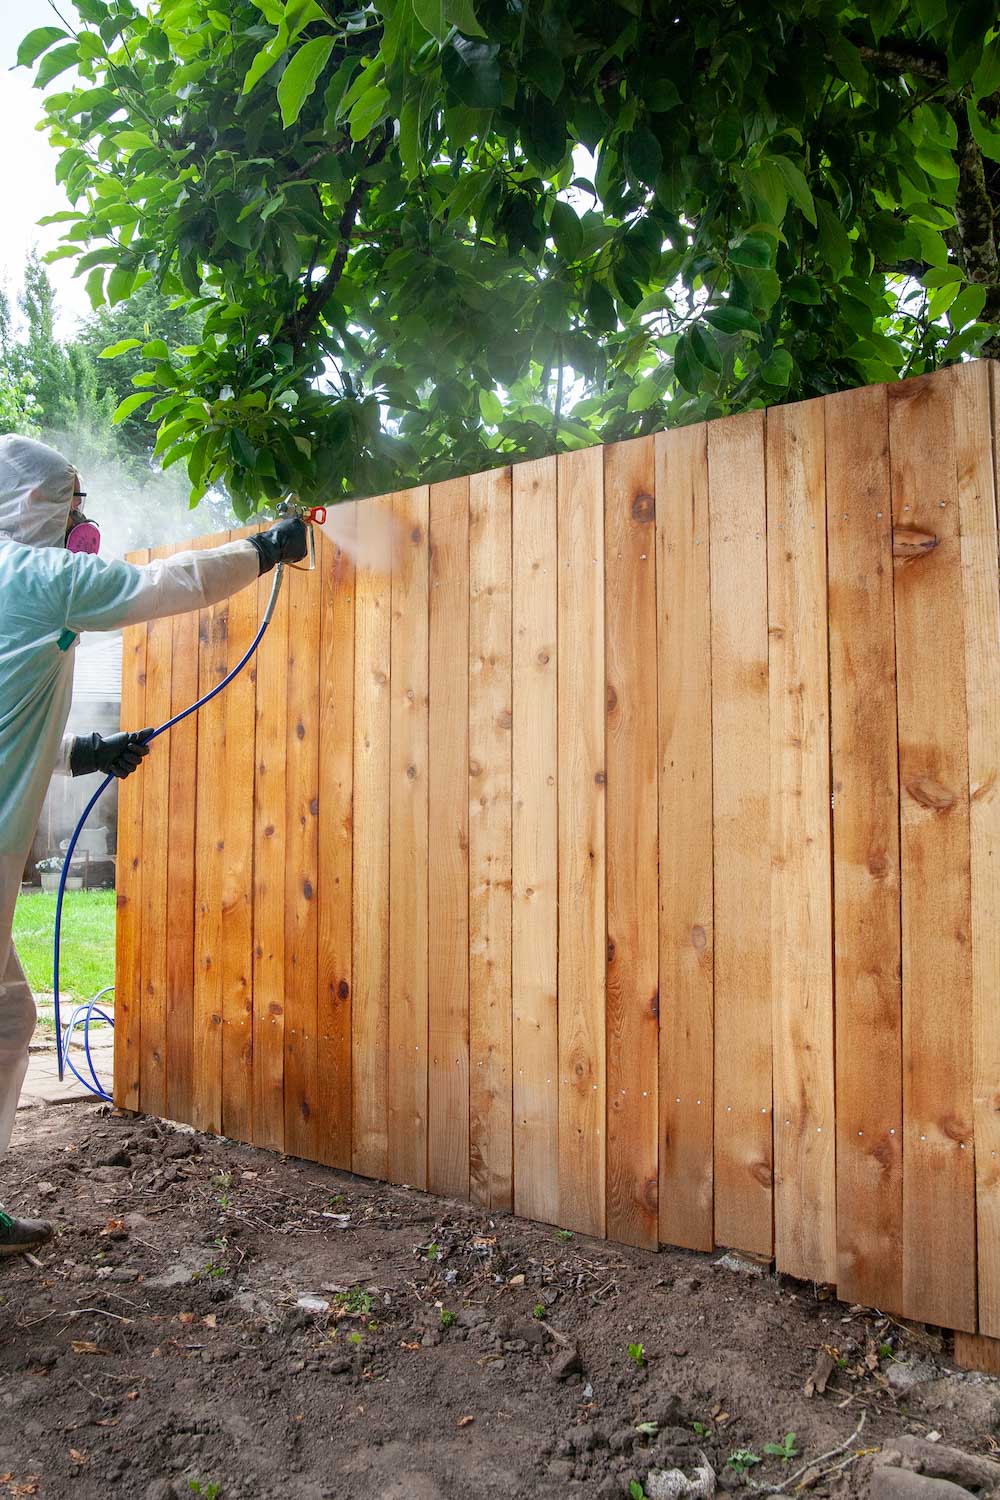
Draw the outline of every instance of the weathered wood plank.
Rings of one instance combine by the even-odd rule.
[[[769,793],[770,789],[764,428],[762,412],[755,412],[709,424],[708,437],[711,562],[715,984],[715,1239],[720,1244],[764,1255],[772,1254],[772,1110]]]
[[[707,429],[701,424],[656,436],[660,880],[659,1187],[659,1237],[662,1242],[704,1251],[713,1249],[713,1151],[714,1027],[712,754],[711,593]]]
[[[603,1237],[606,1226],[606,1048],[605,1021],[607,931],[606,924],[606,728],[603,454],[597,448],[561,455],[558,461],[558,596],[560,653],[558,671],[559,723],[559,900],[560,1220],[567,1228]]]
[[[470,480],[470,699],[469,703],[470,1027],[470,1189],[473,1200],[491,1208],[508,1209],[513,1205],[512,1129],[511,814],[512,637],[511,604],[511,471],[499,470]]]
[[[557,467],[554,457],[516,466],[513,470],[512,673],[512,994],[514,1207],[521,1216],[552,1223],[559,1221],[558,967],[558,902]]]
[[[400,537],[400,557],[392,579],[390,763],[389,1013],[388,1162],[390,1179],[419,1187],[427,1185],[428,940],[428,764],[429,490],[425,487],[397,495],[393,506]]]
[[[343,547],[318,538],[317,557],[321,570],[322,607],[320,679],[318,990],[319,1160],[349,1170],[351,1166],[352,1095],[351,1016],[353,889],[353,822],[355,566]],[[349,502],[342,507],[348,538],[357,533],[357,503]]]
[[[836,1277],[836,1224],[834,1050],[830,814],[831,809],[826,540],[825,423],[822,401],[808,401],[771,410],[766,420],[771,811],[771,927],[775,1187],[774,1191],[775,1255],[778,1270],[822,1284]]]
[[[139,1109],[141,1038],[141,961],[143,841],[143,778],[141,774],[126,779],[119,791],[118,822],[118,855],[116,871],[116,972],[114,1050],[114,1101],[120,1108]],[[146,727],[145,702],[147,628],[145,624],[127,628],[123,637],[123,673],[120,727],[129,730]],[[149,551],[136,552],[132,560],[140,564],[149,561]]]
[[[142,971],[140,1090],[140,1109],[149,1114],[164,1115],[167,1093],[168,888],[170,856],[170,827],[163,813],[169,801],[171,745],[168,736],[158,740],[135,778],[142,777],[144,809],[143,846],[144,868],[140,950]],[[145,706],[148,726],[158,726],[170,718],[172,649],[172,620],[162,619],[147,623]],[[162,547],[151,550],[150,560],[163,559],[173,549]]]
[[[973,1332],[976,1326],[975,1225],[972,1097],[972,991],[968,735],[966,707],[961,556],[956,481],[955,432],[951,382],[922,378],[889,387],[889,426],[896,561],[895,606],[901,820],[903,1058],[903,1314],[915,1319]],[[938,538],[933,551],[906,556],[926,533]]]
[[[468,830],[469,640],[469,483],[464,479],[432,486],[430,497],[429,749],[429,814],[428,1095],[428,1187],[435,1192],[466,1198],[469,1193],[469,862]]]
[[[195,919],[195,833],[198,794],[197,781],[198,715],[193,715],[169,732],[169,827],[167,991],[166,1035],[167,1041],[166,1115],[171,1119],[190,1123],[193,1111],[194,983]],[[198,698],[198,612],[192,612],[172,618],[171,717],[191,706]]]
[[[607,981],[606,1004],[607,1086],[607,1233],[610,1238],[651,1249],[658,1246],[658,1018],[659,1010],[658,781],[655,445],[650,436],[604,448],[605,639],[607,691]]]

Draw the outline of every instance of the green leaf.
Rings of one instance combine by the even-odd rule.
[[[946,150],[925,144],[917,145],[914,155],[917,164],[932,177],[938,180],[947,180],[957,176],[958,168],[952,155]]]
[[[784,284],[784,293],[791,301],[806,305],[819,305],[822,300],[822,293],[818,280],[811,274],[794,274]]]
[[[423,30],[440,42],[448,35],[449,26],[445,19],[442,0],[412,0],[413,13]],[[396,0],[396,4],[405,3],[405,0]]]
[[[242,91],[244,96],[250,93],[253,89],[278,61],[288,45],[289,39],[287,28],[283,21],[277,34],[270,43],[257,54],[244,80]]]
[[[858,48],[838,31],[830,39],[828,43],[830,54],[837,69],[843,78],[847,80],[857,92],[866,95],[871,84],[871,79],[862,61]]]
[[[614,302],[608,290],[600,283],[594,282],[589,291],[586,304],[588,314],[595,327],[604,331],[614,331],[618,326],[618,318]]]
[[[112,359],[141,346],[141,340],[133,338],[128,338],[108,346],[101,351],[99,358],[104,359]]]
[[[442,71],[450,87],[463,103],[478,109],[495,109],[502,103],[498,44],[472,41],[455,34],[442,52]]]
[[[79,49],[75,41],[47,53],[43,58],[35,78],[34,87],[42,90],[55,78],[68,69],[77,65],[80,59]]]
[[[760,323],[750,312],[731,304],[727,304],[706,310],[704,317],[709,324],[724,334],[733,335],[741,332],[760,333]]]
[[[131,394],[119,404],[114,413],[112,419],[114,425],[118,425],[133,413],[155,398],[155,392]]]
[[[640,182],[650,186],[655,184],[663,165],[663,153],[658,139],[646,125],[638,125],[627,138],[626,147],[627,162],[633,174]]]
[[[773,252],[769,241],[759,236],[748,235],[730,250],[730,259],[735,265],[756,268],[766,268],[772,266]]]
[[[722,357],[715,336],[699,323],[695,323],[690,330],[690,338],[692,351],[701,365],[718,375],[722,370]]]
[[[444,0],[442,7],[444,20],[454,26],[467,37],[485,38],[487,34],[478,21],[472,0]]]
[[[823,200],[817,199],[815,203],[818,228],[817,249],[821,258],[837,278],[846,271],[851,262],[852,251],[851,242],[843,225],[832,208]]]
[[[503,417],[503,408],[499,399],[492,390],[481,389],[479,393],[479,408],[484,421],[491,426],[498,426]]]
[[[719,159],[725,161],[735,157],[743,145],[743,119],[737,112],[730,110],[722,114],[716,122],[713,132],[712,145],[714,155]]]
[[[689,334],[684,332],[679,339],[674,354],[675,373],[680,384],[692,394],[697,395],[701,392],[703,373],[702,367],[693,355]]]
[[[308,41],[297,50],[287,66],[277,89],[277,97],[282,113],[283,123],[286,129],[297,120],[306,101],[312,94],[328,61],[334,45],[334,37],[328,36]]]
[[[33,30],[20,42],[16,58],[16,66],[30,66],[44,52],[62,38],[69,34],[61,27],[45,26]]]
[[[100,307],[104,301],[104,285],[105,271],[103,267],[99,266],[90,271],[85,284],[87,293],[93,309]]]
[[[986,291],[984,287],[974,284],[966,287],[956,298],[949,310],[949,320],[954,330],[961,329],[978,318],[984,307],[986,298]]]
[[[794,364],[791,356],[787,350],[778,348],[774,350],[770,358],[762,368],[761,375],[768,384],[785,388],[789,383],[794,368]]]
[[[404,102],[400,116],[399,148],[404,175],[411,182],[418,174],[420,165],[419,150],[420,108],[419,101],[410,95]]]
[[[570,204],[558,199],[553,206],[549,223],[550,232],[561,257],[569,262],[574,262],[579,258],[584,246],[584,230],[575,211]]]
[[[629,393],[628,400],[625,404],[628,411],[647,411],[662,398],[664,387],[670,377],[670,365],[664,364],[659,366],[635,385]]]
[[[147,342],[142,349],[142,354],[144,358],[161,360],[165,361],[169,359],[169,350],[166,342],[161,339],[157,339]]]
[[[107,283],[107,300],[110,306],[114,306],[126,300],[130,296],[135,285],[137,274],[136,270],[130,267],[118,266],[111,271]]]
[[[969,99],[967,103],[967,110],[969,125],[975,139],[983,154],[991,160],[1000,162],[1000,130],[993,129]]]
[[[816,210],[813,196],[806,179],[800,168],[788,158],[778,155],[772,159],[781,174],[790,195],[810,224],[816,227]]]
[[[349,121],[352,138],[357,141],[365,139],[386,114],[390,99],[389,91],[382,84],[377,84],[359,97],[351,112]]]

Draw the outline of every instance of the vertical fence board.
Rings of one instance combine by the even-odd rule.
[[[397,495],[394,507],[400,534],[400,559],[392,579],[390,779],[389,1002],[389,1176],[393,1180],[426,1187],[427,1165],[428,929],[428,693],[429,495],[426,487]]]
[[[287,697],[285,688],[288,645],[290,579],[286,578],[271,622],[256,660],[254,877],[253,882],[253,1140],[257,1145],[280,1151],[284,1149],[285,902]],[[263,617],[274,581],[272,575],[263,576],[258,585],[258,612]]]
[[[712,695],[715,942],[715,1238],[719,1244],[765,1255],[772,1253],[772,1099],[769,796],[769,738],[764,416],[756,412],[710,424],[708,429],[711,547]]]
[[[194,715],[169,732],[169,854],[167,920],[167,1046],[166,1113],[171,1120],[191,1121],[193,1108],[195,847],[198,788],[197,765],[198,716]],[[172,618],[171,717],[191,706],[198,697],[198,613],[193,612]]]
[[[660,886],[659,1189],[659,1238],[664,1242],[702,1251],[713,1249],[713,1141],[714,1037],[711,634],[707,427],[701,424],[656,436],[656,518],[657,542]]]
[[[468,860],[469,606],[469,482],[463,479],[431,487],[430,514],[428,853],[429,950],[428,955],[428,1184],[433,1191],[466,1198],[469,1191],[469,864]]]
[[[292,1155],[316,1160],[320,1132],[318,1058],[318,923],[316,897],[318,882],[319,708],[317,696],[321,616],[321,575],[318,567],[311,571],[289,571],[284,582],[289,591],[289,623],[287,665],[285,940],[285,1000],[284,1055],[285,1150]]]
[[[559,1216],[558,1121],[558,917],[557,474],[555,458],[517,465],[513,471],[513,626],[512,855],[513,1133],[515,1211],[526,1217],[554,1224]]]
[[[878,387],[842,393],[825,402],[830,639],[836,1057],[838,1290],[848,1299],[885,1309],[902,1306],[902,1088],[900,956],[899,825],[891,509],[886,388]]]
[[[974,1117],[977,1188],[978,1319],[980,1333],[1000,1338],[1000,1015],[997,1010],[1000,981],[1000,723],[1000,597],[998,593],[997,513],[990,396],[997,400],[997,367],[978,362],[953,368],[956,427],[956,446],[965,618],[970,810],[974,1037]]]
[[[657,666],[655,444],[650,436],[604,449],[605,636],[607,688],[607,980],[606,1003],[607,1089],[607,1233],[610,1238],[651,1249],[658,1246],[658,912]]]
[[[119,789],[116,918],[116,978],[114,1048],[114,1101],[119,1107],[134,1110],[139,1108],[141,1024],[141,939],[143,904],[142,878],[143,804],[143,778],[140,774],[126,779]],[[146,728],[145,701],[147,630],[145,624],[127,628],[123,637],[123,669],[121,721],[122,729]],[[135,554],[134,561],[141,564],[149,559],[146,551]]]
[[[974,1171],[972,1136],[972,1002],[968,759],[961,564],[951,383],[921,377],[889,388],[890,444],[896,560],[895,583],[901,821],[904,1159],[903,1163],[903,1311],[911,1318],[975,1332],[976,1311]],[[938,539],[936,548],[922,556],[899,557],[900,546],[919,547],[927,534]]]
[[[836,1275],[835,1121],[830,818],[831,814],[826,539],[825,429],[822,405],[809,401],[772,410],[766,420],[771,812],[771,887],[775,1256],[778,1268],[803,1279],[830,1284]]]
[[[473,1200],[487,1207],[507,1210],[513,1206],[512,1122],[511,953],[511,737],[512,714],[511,533],[511,472],[502,469],[470,480],[469,868],[470,872],[470,1184]]]
[[[353,833],[352,829],[355,565],[341,547],[317,538],[317,560],[321,570],[322,615],[319,695],[320,707],[318,918],[318,984],[319,1160],[349,1170],[351,1162],[352,1081],[351,1033]],[[349,535],[356,534],[357,505],[349,501],[346,520]]]
[[[353,883],[352,1128],[352,1170],[370,1177],[385,1178],[388,1167],[388,1022],[390,661],[391,585],[387,576],[359,566],[355,588],[354,837]],[[364,557],[368,532],[376,538],[385,522],[387,502],[370,502],[358,509],[359,554]]]
[[[220,933],[222,956],[222,1131],[229,1137],[245,1140],[253,1137],[253,883],[255,764],[255,682],[257,666],[253,661],[228,687],[224,696],[226,758],[224,780],[218,791],[221,804],[217,809],[224,843]],[[257,589],[251,587],[233,596],[229,603],[228,630],[228,668],[232,671],[250,647],[257,629]]]
[[[140,947],[142,970],[142,1005],[140,1083],[140,1107],[144,1112],[159,1115],[165,1114],[167,1091],[168,889],[170,827],[162,812],[169,800],[171,744],[169,735],[157,740],[139,774],[144,779],[143,803],[154,815],[144,818],[143,835],[144,874]],[[171,701],[172,620],[160,619],[147,623],[145,710],[148,726],[159,726],[169,718]],[[170,549],[157,547],[150,554],[151,560],[165,557]]]
[[[197,1128],[219,1134],[222,1128],[222,977],[221,919],[223,839],[220,824],[222,790],[225,784],[225,703],[220,696],[200,710],[198,742],[198,781],[203,793],[196,831],[196,871],[193,1090],[194,1106],[191,1123]],[[199,697],[221,683],[228,670],[228,600],[199,612]],[[207,545],[218,545],[228,540],[228,533],[210,538]]]
[[[606,917],[606,719],[603,467],[601,450],[591,449],[560,456],[558,463],[558,596],[560,653],[558,668],[559,736],[559,936],[560,1218],[565,1227],[602,1237],[606,1224],[606,1052],[605,1015],[607,938]]]

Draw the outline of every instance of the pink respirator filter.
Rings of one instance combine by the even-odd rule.
[[[101,542],[101,534],[98,525],[90,520],[76,524],[70,531],[66,541],[67,550],[73,553],[82,553],[95,555],[99,553]]]

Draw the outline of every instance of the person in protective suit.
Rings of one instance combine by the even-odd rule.
[[[16,899],[52,772],[60,769],[74,776],[97,772],[124,777],[135,771],[148,751],[145,732],[63,739],[71,701],[76,642],[82,630],[108,631],[209,606],[248,586],[277,563],[301,561],[308,549],[303,521],[290,518],[251,538],[138,566],[99,558],[100,530],[82,514],[83,493],[74,467],[58,452],[30,438],[0,437],[0,1155],[8,1149],[36,1017],[34,1001],[13,945],[12,926]],[[53,1227],[44,1221],[19,1219],[0,1209],[0,1256],[24,1252],[50,1239]]]

